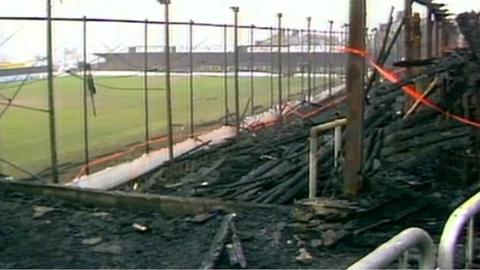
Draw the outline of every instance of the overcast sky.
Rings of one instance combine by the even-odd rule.
[[[188,0],[172,0],[171,11],[172,20],[179,21],[193,20],[199,22],[228,23],[232,22],[232,13],[229,7],[234,6],[240,6],[240,23],[249,25],[270,26],[276,25],[276,15],[279,11],[284,14],[284,25],[293,28],[307,27],[305,17],[312,16],[314,28],[323,30],[327,28],[328,20],[335,20],[335,26],[339,28],[348,18],[348,0]],[[60,17],[100,17],[159,20],[163,20],[163,10],[156,0],[62,0],[52,0],[54,7],[53,15]],[[0,48],[0,57],[4,59],[23,60],[30,59],[35,55],[43,55],[45,51],[45,30],[44,23],[36,22],[11,22],[1,21],[0,26],[0,39],[3,40],[12,34],[18,32],[10,41]],[[88,26],[89,52],[107,51],[108,48],[141,45],[143,41],[143,25],[120,25],[95,23]],[[0,16],[45,16],[45,0],[0,0],[1,5]],[[54,41],[57,54],[65,48],[80,48],[82,38],[81,23],[56,23]],[[395,7],[397,11],[403,9],[403,0],[368,0],[368,23],[370,27],[386,21],[391,6]],[[448,8],[454,13],[473,10],[480,11],[480,0],[444,0],[439,2],[446,3]],[[195,37],[195,43],[217,44],[221,43],[221,29],[202,29],[200,34],[200,28]],[[162,27],[152,27],[150,34],[150,44],[155,45],[162,44]],[[173,42],[183,44],[187,41],[185,29],[172,29]],[[248,33],[241,33],[242,41],[248,41]],[[256,37],[261,38],[266,37],[268,33],[259,32]],[[416,6],[414,10],[425,13],[423,8]]]

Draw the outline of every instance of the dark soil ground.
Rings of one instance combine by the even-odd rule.
[[[2,217],[0,221],[0,268],[199,268],[208,251],[213,238],[221,222],[223,214],[219,214],[203,224],[192,223],[185,218],[167,219],[154,212],[136,213],[113,209],[92,208],[45,197],[35,197],[18,193],[8,193],[0,189],[0,210]],[[289,208],[273,210],[256,210],[239,213],[235,223],[242,241],[249,268],[344,268],[392,236],[399,228],[390,228],[386,231],[373,232],[344,241],[331,248],[313,248],[308,240],[299,240],[300,236],[289,226],[291,219]],[[313,263],[308,265],[299,264],[294,260],[303,244],[314,258]],[[225,251],[216,267],[222,268],[231,268]],[[44,214],[36,217],[34,207],[40,206],[54,208]],[[149,231],[140,232],[131,227],[135,223],[147,226]]]

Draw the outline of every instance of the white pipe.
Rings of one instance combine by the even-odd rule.
[[[420,251],[419,262],[419,269],[434,269],[435,263],[435,247],[432,239],[428,233],[422,229],[413,227],[406,229],[388,241],[377,248],[369,254],[346,269],[348,270],[371,269],[387,269],[396,260],[402,257],[406,251],[416,247]]]
[[[312,199],[316,198],[317,188],[317,163],[318,139],[322,132],[334,128],[335,130],[334,142],[335,156],[335,166],[336,168],[337,160],[338,156],[337,155],[341,150],[341,127],[347,124],[347,118],[336,120],[316,126],[311,128],[309,142],[310,142],[309,159],[309,198]]]
[[[452,213],[444,226],[439,245],[438,258],[437,264],[439,269],[453,269],[457,245],[464,230],[465,225],[480,212],[480,192],[479,192],[465,202]]]

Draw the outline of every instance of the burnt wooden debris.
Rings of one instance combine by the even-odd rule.
[[[200,150],[183,157],[168,167],[163,167],[140,180],[141,190],[145,192],[176,194],[265,203],[289,203],[306,197],[307,191],[308,163],[308,139],[310,127],[329,121],[343,113],[343,105],[339,105],[309,119],[293,119],[287,124],[260,131],[256,133],[247,133],[223,145],[213,147],[207,150]],[[443,153],[460,149],[465,152],[472,146],[471,135],[472,127],[459,122],[422,105],[411,115],[404,117],[403,104],[405,95],[400,87],[421,80],[433,81],[436,76],[440,81],[427,97],[448,112],[467,116],[463,97],[472,97],[476,92],[475,77],[479,68],[470,51],[453,51],[444,58],[436,59],[425,74],[405,79],[403,84],[394,84],[384,83],[370,91],[370,104],[367,108],[365,124],[365,140],[363,177],[367,179],[374,176],[384,165],[393,164],[402,169],[408,169],[422,165],[428,160],[435,160]],[[332,139],[331,133],[327,133],[323,140],[319,155],[319,187],[325,197],[338,194],[341,167],[333,170]]]
[[[224,216],[220,226],[217,231],[213,240],[210,246],[209,252],[202,262],[201,269],[214,269],[225,247],[229,258],[231,267],[236,267],[240,266],[243,269],[247,267],[247,260],[244,254],[241,241],[234,223],[235,219],[237,215],[233,213]],[[227,243],[228,239],[231,239],[231,243]]]
[[[400,83],[378,82],[368,93],[368,105],[365,112],[363,177],[365,192],[354,202],[342,201],[342,166],[349,166],[340,159],[340,166],[333,169],[333,155],[332,132],[322,136],[318,157],[318,193],[322,198],[314,202],[305,199],[308,193],[308,138],[311,127],[333,120],[344,115],[344,104],[333,105],[319,114],[304,119],[295,114],[282,124],[255,132],[246,132],[222,145],[192,152],[178,159],[174,162],[138,179],[139,191],[144,192],[217,198],[260,203],[284,204],[298,202],[308,205],[305,209],[294,214],[294,221],[290,226],[302,233],[314,233],[318,239],[315,243],[319,246],[330,246],[341,240],[353,237],[386,224],[395,222],[430,207],[452,193],[442,187],[450,184],[467,184],[465,174],[479,175],[478,150],[479,137],[477,128],[454,119],[451,114],[479,122],[480,112],[475,105],[480,96],[479,15],[474,13],[461,14],[457,19],[460,28],[471,48],[447,51],[443,57],[408,63],[408,65],[421,63],[423,73],[411,76],[405,75]],[[429,89],[418,89],[420,94],[432,101],[440,110],[421,105],[416,108],[405,108],[406,93],[402,90],[402,86],[413,85],[419,81],[425,82]],[[232,263],[242,265],[234,249],[235,243],[229,247]],[[305,104],[297,108],[301,113],[314,109],[319,105]],[[455,197],[462,197],[466,191],[455,193]],[[478,165],[466,167],[472,160]]]

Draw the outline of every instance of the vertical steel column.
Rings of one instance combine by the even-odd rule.
[[[283,39],[282,30],[282,20],[281,22],[282,17],[282,13],[278,13],[277,15],[278,19],[278,42],[277,46],[278,50],[278,100],[279,98],[278,103],[279,109],[281,112],[283,103],[282,94],[282,44],[282,37]]]
[[[54,96],[53,69],[53,56],[52,33],[52,11],[51,0],[47,0],[46,4],[47,6],[47,61],[48,71],[47,69],[48,77],[48,96],[49,118],[50,151],[51,157],[52,175],[52,179],[54,183],[59,183],[57,151],[56,132],[56,122]]]
[[[412,0],[405,0],[404,5],[405,5],[404,9],[405,9],[404,19],[405,23],[404,30],[404,35],[405,55],[405,60],[407,61],[412,60],[412,48],[413,44],[412,37]]]
[[[433,51],[432,53],[433,45],[433,23],[432,19],[433,13],[432,8],[428,7],[427,6],[428,11],[427,12],[427,20],[426,47],[426,57],[428,58],[432,58],[433,56]],[[432,1],[433,0],[427,0],[431,5]]]
[[[238,37],[238,17],[239,7],[232,7],[231,9],[233,10],[234,14],[234,52],[235,74],[235,94],[236,128],[236,133],[239,134],[240,130],[240,118],[239,97],[239,58]]]
[[[312,70],[312,65],[311,46],[311,22],[312,18],[311,17],[307,17],[307,40],[308,46],[307,44],[308,58],[308,67],[307,88],[308,86],[307,93],[307,101],[310,102],[311,102],[311,98],[312,84],[311,80]]]
[[[149,67],[148,58],[148,20],[145,20],[144,31],[144,107],[145,135],[145,139],[146,153],[148,154],[150,151],[149,119],[149,97],[148,74],[148,65]]]
[[[412,0],[404,0],[405,10],[404,19],[405,23],[404,30],[405,30],[404,34],[405,56],[405,61],[411,61],[413,58],[414,50],[414,46],[412,26]],[[405,99],[404,106],[405,110],[411,107],[412,99],[407,95],[405,95]],[[413,71],[412,68],[407,68],[406,71],[407,75],[413,75]]]
[[[347,99],[348,108],[347,113],[346,143],[345,147],[346,159],[345,164],[349,164],[344,168],[344,194],[350,197],[356,197],[361,187],[361,179],[360,174],[362,166],[363,132],[364,100],[364,59],[356,55],[348,54],[348,60],[347,79],[346,83]],[[350,0],[350,12],[349,47],[361,50],[365,49],[366,6],[366,0]]]
[[[170,33],[169,12],[169,8],[170,0],[163,0],[165,16],[165,74],[166,92],[167,114],[168,143],[169,153],[169,160],[173,161],[174,156],[173,147],[173,130],[172,126],[173,122],[172,117],[172,104],[171,89],[170,56]]]
[[[291,95],[291,78],[292,74],[291,59],[291,47],[290,49],[291,43],[291,33],[290,29],[288,29],[286,30],[287,40],[287,44],[288,42],[287,49],[287,73],[288,73],[287,80],[287,100],[289,100]]]
[[[332,96],[332,88],[333,84],[332,79],[332,70],[333,62],[332,64],[333,59],[332,55],[333,51],[332,49],[333,37],[332,33],[333,29],[333,20],[330,20],[329,23],[329,38],[328,63],[328,82],[329,96]]]
[[[270,72],[270,106],[273,107],[274,105],[274,76],[273,78],[274,72],[274,61],[273,48],[274,44],[273,39],[273,28],[270,28],[270,41],[269,48],[271,69]]]
[[[228,62],[227,33],[227,26],[225,23],[223,28],[224,46],[224,100],[225,120],[225,125],[228,125],[229,123],[228,119],[229,115],[228,98]]]
[[[255,110],[254,93],[254,44],[254,32],[255,26],[251,24],[250,35],[250,89],[251,109],[251,115],[254,115]]]
[[[88,65],[87,54],[87,20],[85,16],[83,18],[83,115],[84,137],[84,154],[86,173],[88,175],[90,174],[89,161],[89,140],[88,119],[88,113],[87,94],[88,90],[87,83],[87,69]]]
[[[190,137],[193,138],[194,136],[194,79],[193,75],[194,69],[193,48],[193,27],[194,23],[193,20],[190,20],[189,29],[189,88],[190,92],[189,93],[190,115]]]

